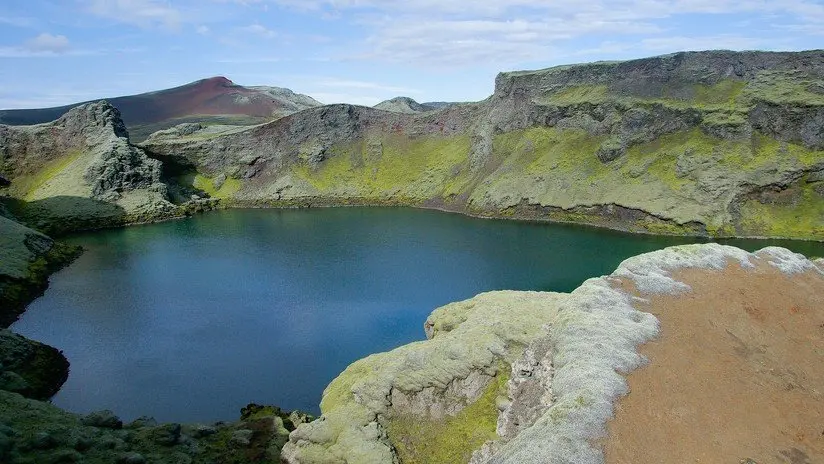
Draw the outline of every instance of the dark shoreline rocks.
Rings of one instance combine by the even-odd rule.
[[[52,397],[60,388],[67,379],[69,371],[69,362],[61,352],[55,348],[29,339],[5,329],[0,329],[0,389],[17,393],[29,398],[41,400],[46,400]]]

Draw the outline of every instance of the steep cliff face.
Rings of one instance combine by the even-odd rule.
[[[495,94],[484,102],[456,106],[424,114],[392,114],[359,107],[339,105],[307,110],[266,125],[222,135],[200,130],[186,135],[149,138],[144,148],[161,158],[184,164],[192,172],[187,182],[235,203],[282,205],[372,203],[439,207],[485,216],[512,217],[577,222],[642,232],[723,236],[764,236],[824,239],[824,52],[774,53],[724,51],[684,53],[633,61],[565,66],[540,71],[504,73],[497,78]]]
[[[144,152],[129,143],[128,134],[117,109],[105,102],[96,102],[73,109],[59,119],[51,123],[32,126],[0,126],[0,170],[10,181],[5,202],[9,211],[23,221],[41,229],[57,231],[117,224],[173,213],[174,206],[166,200],[166,186],[161,181],[161,166],[159,161],[148,158]]]

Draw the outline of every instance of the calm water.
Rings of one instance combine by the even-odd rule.
[[[250,401],[317,412],[322,389],[351,362],[363,356],[424,338],[422,324],[433,308],[489,290],[504,289],[570,291],[588,277],[607,274],[628,256],[694,240],[624,234],[581,227],[483,220],[432,211],[383,208],[336,209],[220,211],[185,220],[81,235],[70,240],[88,249],[73,265],[55,275],[46,294],[34,302],[12,330],[63,349],[71,364],[71,375],[54,403],[78,413],[110,408],[127,420],[146,414],[167,421],[207,421],[236,419],[240,408]],[[735,245],[752,250],[776,243],[806,254],[824,255],[823,244],[798,242],[733,241]]]

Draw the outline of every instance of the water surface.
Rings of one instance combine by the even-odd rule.
[[[240,408],[251,401],[317,412],[322,389],[351,362],[366,355],[424,338],[422,323],[434,307],[496,289],[571,291],[587,278],[610,273],[626,257],[695,239],[632,235],[584,227],[475,219],[436,211],[384,208],[344,208],[338,209],[219,211],[184,220],[80,235],[69,239],[87,250],[73,265],[54,275],[46,294],[34,302],[12,330],[62,349],[72,364],[69,379],[53,401],[59,406],[80,413],[109,408],[128,420],[145,414],[164,421],[236,420]],[[733,244],[751,250],[776,243],[806,254],[824,256],[824,246],[819,243],[735,240]]]

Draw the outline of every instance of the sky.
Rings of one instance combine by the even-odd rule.
[[[686,50],[726,49],[737,50],[798,50],[824,48],[824,0],[497,0],[493,1],[423,0],[3,0],[0,4],[0,108],[30,108],[56,106],[93,99],[133,94],[173,87],[207,77],[224,76],[241,85],[265,85],[285,87],[327,103],[374,104],[401,94],[421,101],[477,101],[492,95],[496,73],[503,71],[543,68],[561,64],[646,57]]]

